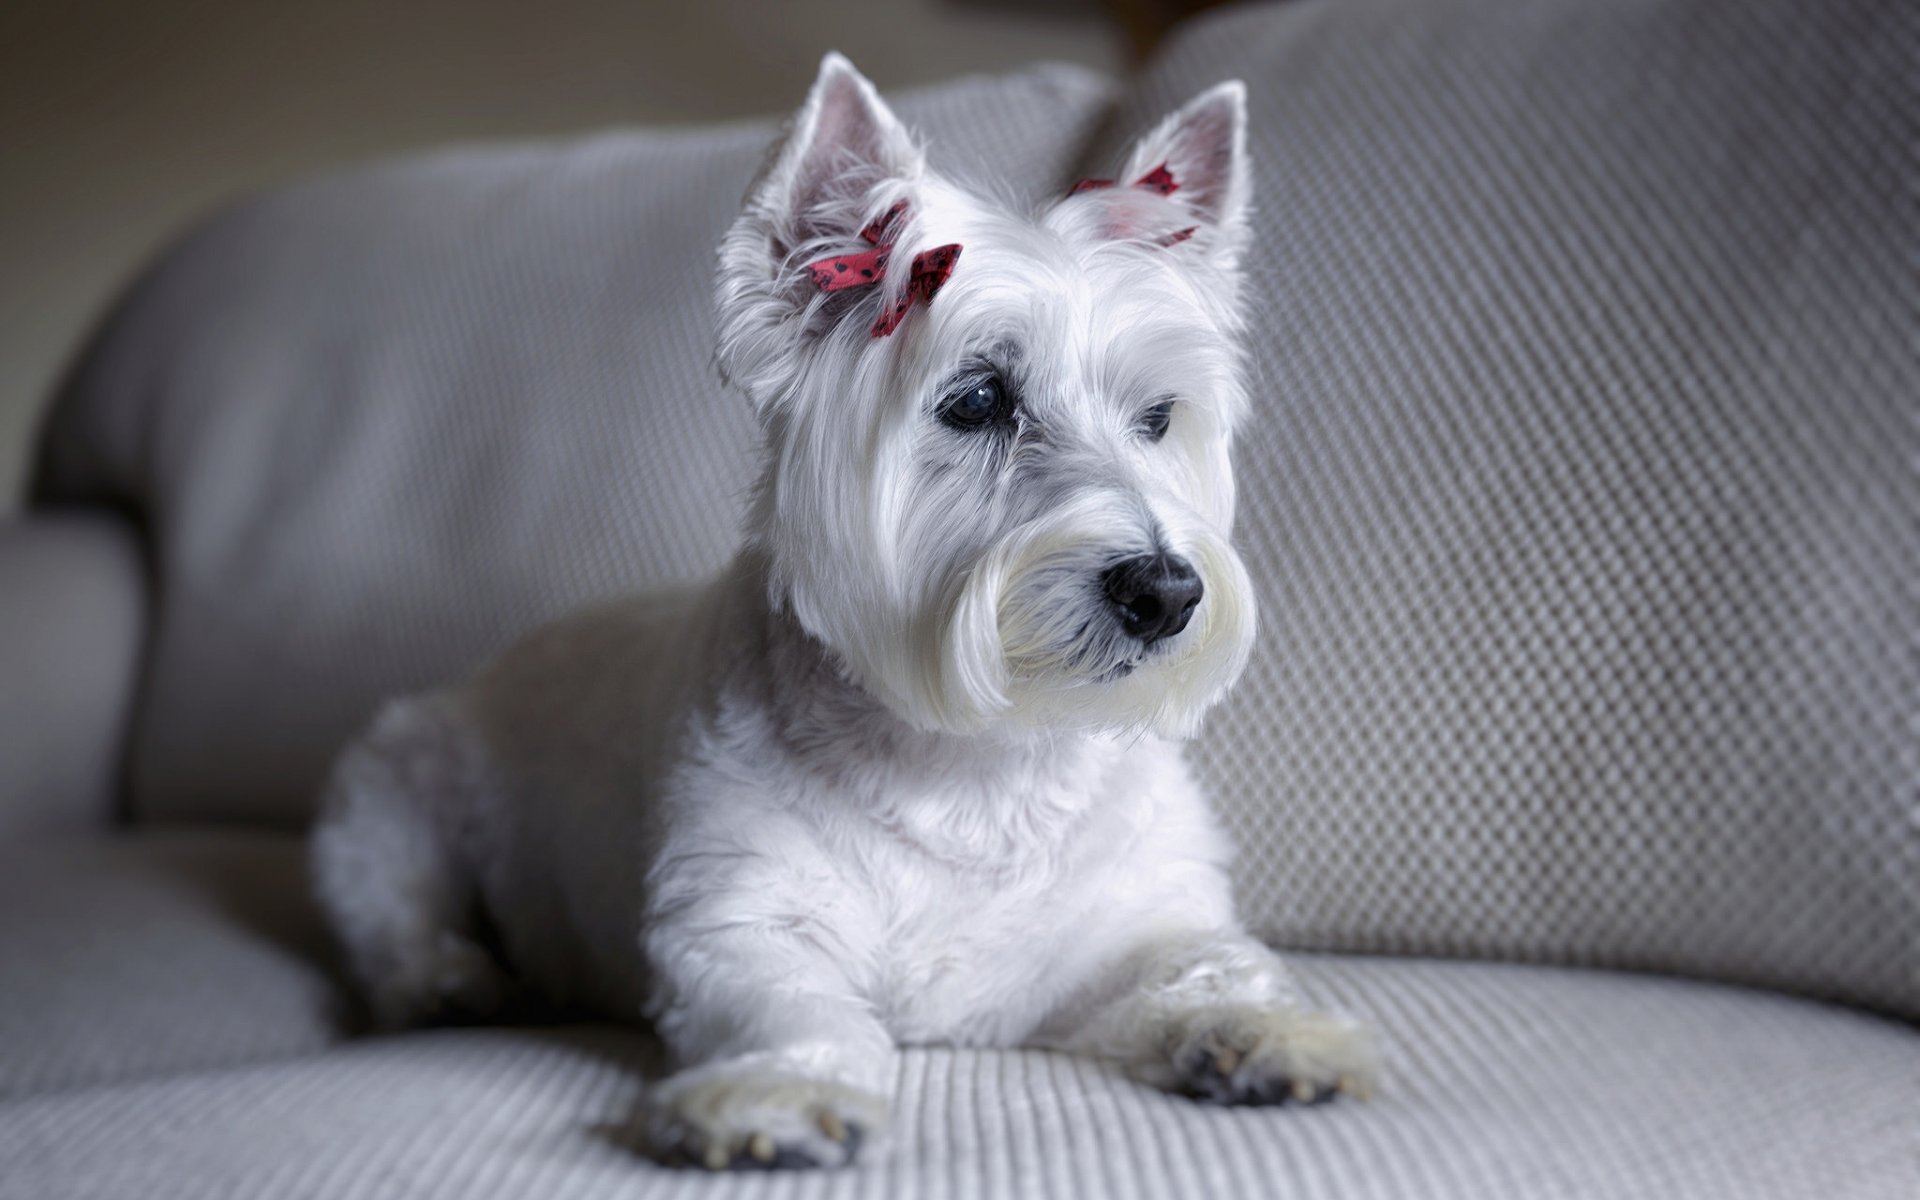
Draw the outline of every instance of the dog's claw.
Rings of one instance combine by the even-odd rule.
[[[824,1110],[819,1114],[818,1121],[819,1128],[827,1137],[836,1142],[846,1142],[849,1135],[846,1125],[838,1113],[831,1110]]]
[[[1236,1008],[1202,1009],[1187,1015],[1170,1038],[1175,1073],[1172,1088],[1202,1102],[1230,1105],[1320,1105],[1344,1094],[1366,1099],[1378,1061],[1366,1031],[1345,1018],[1290,1008]]]
[[[648,1099],[645,1115],[645,1138],[658,1157],[671,1162],[712,1170],[759,1171],[843,1166],[856,1162],[869,1132],[885,1129],[886,1103],[881,1097],[839,1083],[746,1070],[736,1074],[717,1071],[691,1082],[666,1079]]]

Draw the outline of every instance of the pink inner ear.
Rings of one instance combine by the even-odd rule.
[[[1162,196],[1169,196],[1178,190],[1179,186],[1167,163],[1163,162],[1134,182],[1132,186],[1148,190]],[[1089,191],[1116,187],[1115,180],[1090,178],[1078,181],[1068,190],[1069,197]]]

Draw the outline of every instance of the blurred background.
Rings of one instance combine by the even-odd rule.
[[[841,48],[883,88],[907,87],[1048,58],[1117,71],[1155,12],[1139,0],[723,0],[331,0],[323,4],[250,0],[7,0],[0,7],[0,456],[0,514],[18,508],[32,432],[54,382],[93,320],[141,262],[197,215],[229,197],[327,167],[442,142],[558,134],[598,126],[687,123],[783,111],[798,103],[824,49]]]

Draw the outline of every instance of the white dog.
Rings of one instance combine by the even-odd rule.
[[[1248,194],[1242,86],[1214,87],[1138,142],[1116,181],[1088,181],[1029,216],[991,202],[930,171],[912,137],[850,63],[832,55],[720,250],[719,363],[756,406],[766,446],[744,547],[725,577],[696,594],[621,603],[539,631],[461,686],[391,704],[337,765],[314,843],[317,890],[382,1021],[402,1025],[453,1010],[490,1011],[513,981],[555,1002],[653,1022],[680,1067],[648,1093],[649,1131],[663,1149],[710,1165],[841,1164],[884,1127],[896,1043],[1047,1046],[1111,1059],[1143,1081],[1226,1103],[1310,1101],[1370,1088],[1376,1062],[1368,1035],[1349,1020],[1303,1010],[1279,960],[1237,925],[1224,866],[1229,850],[1177,747],[1241,671],[1255,627],[1250,583],[1228,540],[1234,500],[1228,445],[1244,409],[1237,276]]]

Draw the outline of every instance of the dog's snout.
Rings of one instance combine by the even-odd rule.
[[[1147,644],[1178,634],[1185,628],[1204,591],[1199,576],[1185,559],[1167,554],[1155,554],[1123,560],[1106,569],[1101,576],[1102,587],[1125,633]]]

